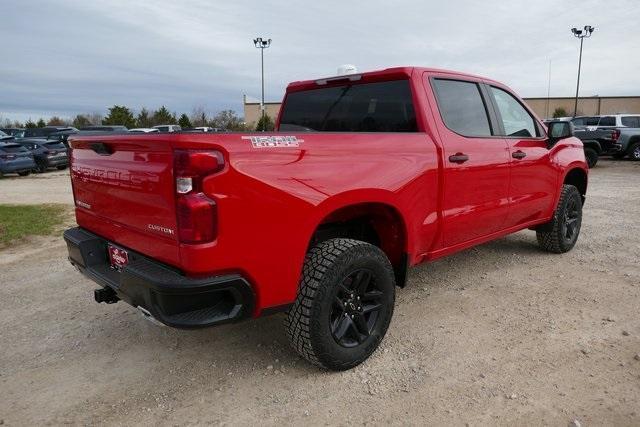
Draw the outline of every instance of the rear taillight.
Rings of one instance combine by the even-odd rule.
[[[620,136],[620,130],[616,129],[612,131],[612,136],[611,136],[613,141],[617,141]]]
[[[179,240],[184,243],[192,244],[209,242],[217,238],[217,204],[203,193],[203,182],[204,178],[220,171],[224,168],[224,157],[220,151],[190,150],[174,150],[174,172],[177,203],[177,219]]]

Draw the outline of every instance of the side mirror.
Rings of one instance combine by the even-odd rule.
[[[552,121],[547,124],[548,132],[548,140],[547,144],[548,148],[552,147],[560,140],[574,136],[574,126],[572,122],[566,121]]]

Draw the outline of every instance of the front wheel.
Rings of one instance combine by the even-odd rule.
[[[288,336],[294,349],[309,362],[326,369],[345,370],[356,366],[364,361],[376,350],[387,330],[392,317],[395,298],[395,281],[393,269],[387,257],[379,248],[365,242],[349,239],[339,238],[322,242],[310,250],[306,256],[297,299],[287,315],[285,323]]]
[[[567,252],[573,248],[578,238],[581,229],[582,213],[582,196],[576,187],[572,185],[563,185],[562,191],[558,205],[553,218],[550,222],[540,227],[536,232],[538,242],[541,248],[549,252],[558,253],[562,253]]]
[[[595,167],[598,161],[598,153],[595,149],[591,148],[585,148],[584,151],[585,157],[589,168],[591,168]]]

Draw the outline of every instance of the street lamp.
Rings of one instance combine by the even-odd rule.
[[[583,43],[584,38],[589,38],[595,29],[595,28],[589,25],[585,25],[583,29],[572,28],[571,30],[574,36],[580,39],[580,49],[578,70],[576,92],[574,108],[574,112],[573,116],[575,117],[577,114],[578,96],[580,79],[581,63]]]
[[[260,109],[261,107],[262,127],[262,131],[265,132],[265,116],[264,93],[264,49],[269,48],[272,40],[270,39],[264,40],[261,38],[255,38],[253,41],[256,48],[259,48],[261,51],[261,70],[262,80],[261,78],[262,83],[261,102]]]

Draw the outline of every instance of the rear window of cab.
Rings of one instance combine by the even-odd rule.
[[[417,132],[417,125],[411,90],[408,79],[384,82],[352,84],[292,92],[287,95],[280,119],[280,131],[369,132]]]

